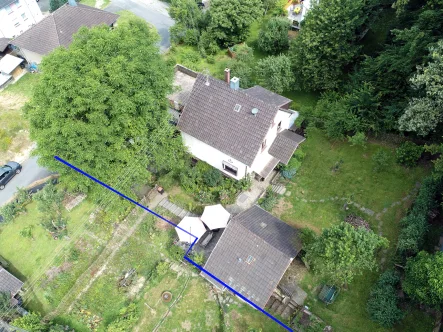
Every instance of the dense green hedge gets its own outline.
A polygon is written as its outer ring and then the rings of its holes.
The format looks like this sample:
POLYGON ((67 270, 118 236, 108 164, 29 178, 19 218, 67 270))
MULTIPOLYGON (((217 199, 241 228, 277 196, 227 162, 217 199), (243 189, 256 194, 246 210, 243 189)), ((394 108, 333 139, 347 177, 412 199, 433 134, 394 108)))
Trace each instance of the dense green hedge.
POLYGON ((438 206, 437 197, 438 193, 440 193, 442 188, 442 178, 428 177, 423 182, 418 195, 411 210, 407 216, 402 219, 400 223, 401 227, 397 244, 397 248, 400 253, 405 256, 409 256, 417 254, 423 246, 426 234, 428 230, 428 212, 438 206))

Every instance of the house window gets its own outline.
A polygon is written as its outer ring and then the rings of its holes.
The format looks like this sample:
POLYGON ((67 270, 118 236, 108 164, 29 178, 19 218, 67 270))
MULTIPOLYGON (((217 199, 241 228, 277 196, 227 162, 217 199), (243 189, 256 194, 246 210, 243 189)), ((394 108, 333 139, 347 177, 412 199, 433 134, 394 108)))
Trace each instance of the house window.
POLYGON ((21 23, 17 22, 13 25, 16 27, 18 27, 20 24, 21 23))
POLYGON ((24 13, 22 13, 21 16, 24 21, 27 20, 26 14, 24 13))
POLYGON ((281 129, 281 121, 280 121, 277 127, 277 131, 280 131, 281 129))
POLYGON ((266 145, 266 140, 265 138, 261 145, 262 152, 264 149, 265 151, 266 145))
POLYGON ((238 168, 231 164, 224 161, 222 163, 223 167, 223 171, 224 170, 229 173, 235 176, 237 176, 238 170, 238 168))

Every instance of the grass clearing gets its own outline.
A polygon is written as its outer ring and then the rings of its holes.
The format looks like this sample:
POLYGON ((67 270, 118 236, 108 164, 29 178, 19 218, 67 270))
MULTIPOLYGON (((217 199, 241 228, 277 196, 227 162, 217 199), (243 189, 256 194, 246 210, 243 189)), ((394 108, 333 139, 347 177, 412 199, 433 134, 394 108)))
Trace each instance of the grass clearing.
POLYGON ((24 105, 32 95, 34 85, 38 82, 40 75, 27 73, 15 83, 10 85, 0 93, 0 162, 4 162, 17 159, 16 155, 25 150, 32 144, 29 138, 29 123, 24 117, 22 109, 24 105))
MULTIPOLYGON (((394 160, 394 146, 375 141, 368 142, 367 148, 352 146, 347 142, 329 141, 321 131, 311 127, 303 146, 306 156, 299 171, 294 179, 286 185, 289 193, 276 207, 273 212, 290 224, 297 227, 308 227, 319 233, 324 228, 340 223, 347 214, 354 213, 362 217, 370 223, 372 229, 378 233, 380 229, 383 235, 390 241, 390 246, 384 257, 388 263, 394 253, 399 229, 399 222, 412 202, 412 197, 402 201, 431 170, 421 167, 408 169, 396 164, 394 160), (377 173, 373 171, 372 155, 379 149, 384 149, 392 155, 389 171, 377 173), (373 216, 365 214, 352 204, 347 212, 343 207, 347 199, 375 212, 373 216), (380 221, 375 218, 376 213, 382 213, 380 221), (330 200, 332 196, 340 199, 330 200)), ((327 306, 317 299, 318 288, 322 283, 320 279, 311 273, 306 273, 301 282, 301 286, 309 294, 305 304, 317 315, 339 331, 360 331, 363 325, 369 331, 386 331, 370 320, 366 310, 366 303, 369 296, 370 289, 376 280, 380 271, 374 271, 355 278, 346 291, 342 289, 335 303, 327 306)), ((409 322, 410 330, 425 331, 421 326, 429 326, 429 317, 416 323, 408 316, 405 321, 409 322)), ((409 315, 420 315, 421 313, 414 312, 409 315)), ((401 330, 403 323, 396 329, 401 330)))

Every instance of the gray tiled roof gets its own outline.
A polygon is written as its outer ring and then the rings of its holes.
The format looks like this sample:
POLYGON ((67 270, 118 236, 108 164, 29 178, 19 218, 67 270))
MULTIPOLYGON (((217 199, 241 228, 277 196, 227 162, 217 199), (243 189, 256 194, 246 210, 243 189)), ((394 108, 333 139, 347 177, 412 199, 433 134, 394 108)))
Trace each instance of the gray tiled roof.
POLYGON ((45 56, 54 49, 60 46, 67 47, 72 41, 72 37, 82 26, 91 27, 102 24, 112 25, 117 20, 118 15, 81 4, 73 7, 68 4, 65 4, 54 12, 13 40, 11 44, 45 56))
POLYGON ((0 38, 0 52, 3 52, 7 47, 10 41, 10 39, 8 38, 0 38))
POLYGON ((180 130, 249 166, 251 165, 259 151, 262 143, 278 111, 278 107, 269 105, 258 99, 247 94, 243 90, 233 91, 226 82, 199 74, 178 124, 180 130), (251 112, 254 107, 260 110, 255 117, 251 112), (239 112, 233 111, 236 104, 242 105, 239 112), (208 79, 209 85, 205 84, 208 79))
POLYGON ((273 143, 269 149, 269 154, 280 160, 281 163, 286 164, 288 163, 294 152, 300 143, 302 143, 306 138, 293 132, 288 130, 284 130, 279 133, 273 143))
POLYGON ((21 288, 23 284, 21 281, 4 269, 4 268, 0 267, 0 292, 5 292, 10 293, 13 295, 17 294, 18 292, 21 288))
POLYGON ((244 90, 244 92, 251 96, 259 99, 266 103, 267 103, 274 106, 280 107, 291 102, 292 100, 277 94, 260 86, 255 86, 248 89, 244 90))
MULTIPOLYGON (((241 213, 231 220, 205 265, 204 268, 263 309, 292 260, 302 248, 296 230, 257 206, 254 206, 248 210, 241 213)), ((223 289, 223 286, 211 278, 205 275, 205 277, 219 287, 223 289)))

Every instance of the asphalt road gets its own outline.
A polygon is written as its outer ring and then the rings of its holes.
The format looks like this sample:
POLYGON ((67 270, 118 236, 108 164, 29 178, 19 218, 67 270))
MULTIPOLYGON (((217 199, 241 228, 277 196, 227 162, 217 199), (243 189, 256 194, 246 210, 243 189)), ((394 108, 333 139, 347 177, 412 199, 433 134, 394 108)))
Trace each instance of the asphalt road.
POLYGON ((168 6, 163 2, 156 0, 111 0, 111 4, 104 10, 114 13, 123 10, 127 10, 144 19, 155 27, 158 31, 161 37, 160 45, 160 49, 163 54, 170 46, 170 40, 169 29, 174 23, 173 19, 169 15, 167 11, 168 6))
POLYGON ((51 174, 47 169, 43 168, 37 164, 37 157, 31 157, 22 163, 22 170, 20 174, 15 175, 13 179, 7 184, 3 190, 0 190, 0 207, 6 202, 13 196, 17 189, 17 187, 25 187, 29 185, 38 180, 45 178, 51 174))

